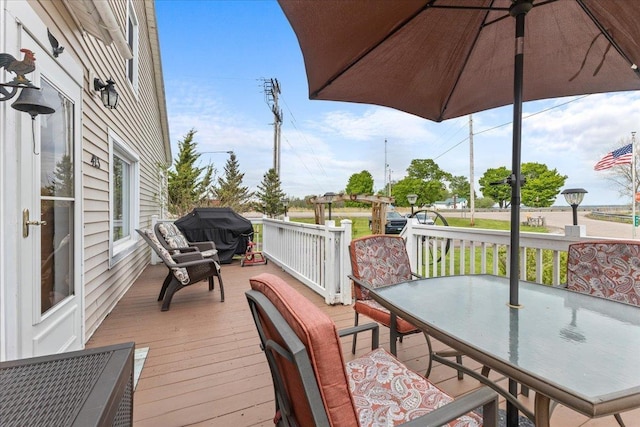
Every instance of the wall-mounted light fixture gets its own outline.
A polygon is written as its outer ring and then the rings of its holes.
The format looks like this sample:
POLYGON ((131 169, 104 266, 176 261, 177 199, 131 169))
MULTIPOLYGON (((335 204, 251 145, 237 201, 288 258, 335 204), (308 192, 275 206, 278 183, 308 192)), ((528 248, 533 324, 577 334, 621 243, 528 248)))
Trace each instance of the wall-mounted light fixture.
POLYGON ((104 106, 111 109, 115 109, 117 105, 119 97, 118 93, 115 89, 115 83, 112 79, 108 79, 105 84, 103 81, 98 78, 94 78, 94 91, 100 91, 101 95, 101 99, 104 106))

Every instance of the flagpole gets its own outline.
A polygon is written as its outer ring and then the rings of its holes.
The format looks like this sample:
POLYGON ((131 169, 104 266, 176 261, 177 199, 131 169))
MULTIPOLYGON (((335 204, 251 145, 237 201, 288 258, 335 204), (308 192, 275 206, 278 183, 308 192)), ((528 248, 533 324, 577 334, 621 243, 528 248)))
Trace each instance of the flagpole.
POLYGON ((636 131, 631 132, 632 136, 632 179, 631 187, 632 193, 632 222, 631 220, 632 228, 632 238, 635 239, 636 237, 636 227, 635 223, 636 213, 636 152, 635 148, 636 146, 635 135, 636 131))

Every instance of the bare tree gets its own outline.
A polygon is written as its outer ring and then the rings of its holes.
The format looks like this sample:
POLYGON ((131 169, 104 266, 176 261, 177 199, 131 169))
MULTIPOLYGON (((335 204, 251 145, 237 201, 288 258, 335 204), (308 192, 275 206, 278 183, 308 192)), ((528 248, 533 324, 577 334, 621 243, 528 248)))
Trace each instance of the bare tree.
MULTIPOLYGON (((632 197, 631 202, 633 202, 633 195, 639 190, 640 186, 639 177, 640 179, 640 171, 638 157, 634 152, 635 157, 636 181, 633 185, 633 175, 632 164, 624 164, 616 165, 606 170, 603 176, 606 180, 610 181, 617 190, 619 195, 625 198, 632 197)), ((611 150, 612 151, 632 143, 632 136, 622 138, 615 144, 611 150)))

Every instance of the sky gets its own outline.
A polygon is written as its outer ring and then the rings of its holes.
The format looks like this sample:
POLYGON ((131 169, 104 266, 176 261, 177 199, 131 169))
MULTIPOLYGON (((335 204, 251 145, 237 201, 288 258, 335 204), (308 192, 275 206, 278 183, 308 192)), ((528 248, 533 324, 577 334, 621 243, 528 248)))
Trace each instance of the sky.
MULTIPOLYGON (((173 158, 178 154, 178 143, 190 129, 195 129, 199 152, 234 151, 244 178, 242 183, 254 192, 268 170, 273 167, 274 118, 264 92, 264 80, 277 79, 281 87, 280 104, 283 114, 281 133, 281 188, 290 198, 343 192, 351 175, 366 170, 373 175, 375 192, 385 186, 385 158, 392 181, 402 180, 412 159, 432 159, 444 170, 456 176, 470 176, 469 115, 437 123, 386 107, 331 101, 309 100, 304 62, 295 34, 275 0, 155 0, 173 158)), ((592 170, 595 163, 609 152, 630 142, 632 133, 640 130, 640 94, 633 92, 612 93, 529 102, 523 105, 522 161, 542 163, 568 177, 563 188, 583 188, 588 190, 582 205, 614 205, 631 203, 631 195, 622 196, 608 178, 609 172, 592 170)), ((473 114, 474 177, 476 193, 481 198, 477 182, 487 169, 504 166, 511 170, 512 105, 473 114)), ((202 165, 211 162, 221 175, 228 157, 226 153, 201 154, 202 165)), ((554 204, 566 206, 563 195, 554 204)))

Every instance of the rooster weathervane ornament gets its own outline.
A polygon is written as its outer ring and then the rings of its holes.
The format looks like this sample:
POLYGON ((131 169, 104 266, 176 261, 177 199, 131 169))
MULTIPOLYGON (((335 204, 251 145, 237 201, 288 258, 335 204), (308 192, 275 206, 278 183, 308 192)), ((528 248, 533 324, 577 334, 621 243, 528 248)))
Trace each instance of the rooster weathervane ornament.
POLYGON ((5 83, 0 83, 0 101, 5 101, 12 98, 16 95, 18 88, 25 88, 23 87, 35 88, 31 81, 24 76, 35 70, 35 56, 32 50, 23 48, 19 51, 25 54, 22 60, 18 60, 10 54, 6 53, 0 53, 0 69, 4 68, 6 71, 14 73, 16 75, 11 82, 5 83), (12 90, 6 90, 7 86, 12 90))

